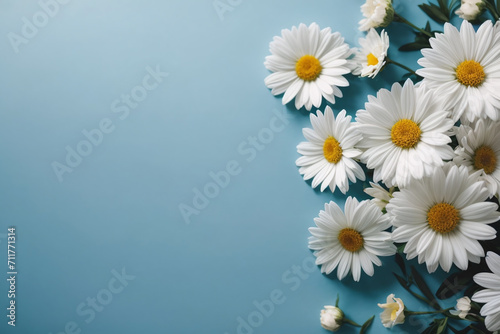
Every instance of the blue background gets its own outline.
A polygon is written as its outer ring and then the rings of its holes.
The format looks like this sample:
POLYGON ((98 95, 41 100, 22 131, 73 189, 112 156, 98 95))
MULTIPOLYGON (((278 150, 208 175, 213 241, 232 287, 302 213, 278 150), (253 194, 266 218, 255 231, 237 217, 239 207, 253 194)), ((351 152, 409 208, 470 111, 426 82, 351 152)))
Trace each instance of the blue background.
MULTIPOLYGON (((268 73, 263 64, 272 37, 297 24, 314 22, 340 32, 352 47, 365 35, 357 30, 362 1, 316 0, 231 1, 230 9, 219 16, 212 1, 106 0, 71 1, 58 7, 41 27, 15 49, 9 40, 10 32, 22 36, 23 18, 31 22, 42 9, 37 1, 1 0, 0 7, 0 240, 1 244, 0 327, 2 333, 53 333, 76 332, 74 325, 83 333, 238 333, 239 318, 259 324, 241 333, 327 333, 320 326, 319 311, 340 296, 340 305, 348 317, 360 323, 376 314, 370 333, 386 332, 379 320, 377 303, 382 303, 391 292, 404 299, 409 309, 416 311, 429 309, 406 294, 390 274, 397 269, 392 258, 387 258, 372 278, 363 275, 359 284, 349 277, 342 281, 321 274, 307 245, 308 229, 326 201, 335 200, 342 206, 346 196, 316 191, 298 174, 296 145, 303 140, 301 128, 310 127, 308 112, 281 105, 281 97, 274 97, 263 83, 268 73), (8 225, 17 227, 17 327, 7 326, 6 235, 8 225), (99 128, 101 122, 108 122, 107 130, 77 166, 62 174, 60 181, 53 168, 54 161, 66 165, 67 147, 74 150, 85 137, 82 131, 99 128), (213 181, 210 175, 226 169, 228 163, 237 164, 224 187, 212 188, 213 194, 186 220, 179 209, 184 204, 192 207, 195 194, 213 181), (120 101, 122 94, 138 93, 149 68, 167 73, 137 106, 127 107, 120 101), (256 314, 257 306, 281 291, 280 303, 260 319, 256 314), (110 293, 110 284, 118 287, 113 270, 132 276, 120 292, 110 293), (107 304, 91 318, 87 298, 100 298, 107 304), (260 137, 259 149, 251 148, 251 137, 260 137), (269 132, 271 122, 281 130, 269 132), (83 315, 76 310, 84 302, 83 315)), ((335 112, 345 108, 352 116, 378 88, 389 88, 404 72, 390 66, 374 80, 347 77, 351 84, 333 107, 335 112)), ((396 23, 390 27, 391 57, 415 69, 420 52, 400 54, 396 49, 412 36, 411 29, 396 23)), ((416 5, 422 1, 398 1, 395 9, 422 27, 426 19, 416 5)), ((422 331, 427 321, 414 320, 391 330, 395 333, 422 331)), ((427 278, 434 288, 447 276, 440 270, 427 278)), ((351 186, 350 194, 364 198, 362 182, 351 186)), ((344 333, 358 332, 353 327, 345 326, 344 333)))

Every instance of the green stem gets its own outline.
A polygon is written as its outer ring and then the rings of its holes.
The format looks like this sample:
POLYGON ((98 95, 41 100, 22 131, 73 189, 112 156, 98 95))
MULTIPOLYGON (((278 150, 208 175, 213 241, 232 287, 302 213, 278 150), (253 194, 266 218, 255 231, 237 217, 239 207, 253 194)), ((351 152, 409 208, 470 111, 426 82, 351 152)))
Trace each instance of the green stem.
POLYGON ((349 319, 345 318, 344 317, 343 322, 351 325, 353 326, 360 327, 362 326, 353 321, 349 319))
POLYGON ((405 23, 414 29, 428 36, 429 37, 434 37, 433 34, 432 34, 427 31, 416 26, 406 19, 400 15, 396 13, 394 13, 394 20, 397 22, 405 23))
POLYGON ((414 70, 413 70, 406 66, 387 57, 386 58, 386 63, 395 65, 400 67, 404 69, 410 73, 418 77, 419 77, 414 70))
POLYGON ((417 315, 434 314, 439 314, 444 313, 452 309, 453 308, 449 308, 447 309, 435 311, 417 312, 409 311, 407 311, 404 313, 410 316, 413 315, 417 315))

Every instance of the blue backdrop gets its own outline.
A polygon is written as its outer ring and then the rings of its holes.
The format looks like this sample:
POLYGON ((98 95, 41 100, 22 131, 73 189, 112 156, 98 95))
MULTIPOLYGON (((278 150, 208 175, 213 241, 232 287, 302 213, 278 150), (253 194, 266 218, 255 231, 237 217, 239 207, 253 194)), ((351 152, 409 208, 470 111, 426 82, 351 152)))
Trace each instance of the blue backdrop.
MULTIPOLYGON (((378 318, 380 304, 391 292, 403 298, 411 311, 428 310, 400 287, 390 274, 397 269, 391 257, 370 277, 363 275, 360 283, 322 275, 307 247, 308 229, 326 201, 335 200, 342 206, 345 196, 315 190, 298 174, 296 145, 304 140, 301 129, 310 126, 308 113, 281 104, 281 97, 274 97, 263 83, 268 73, 263 64, 272 37, 297 24, 314 22, 340 32, 351 46, 358 45, 361 1, 321 0, 310 1, 288 0, 258 1, 236 0, 159 1, 99 0, 76 1, 62 0, 1 0, 0 5, 0 270, 0 333, 125 333, 327 333, 319 324, 319 311, 340 296, 340 305, 348 317, 360 323, 376 314, 370 333, 386 332, 378 318), (7 227, 16 226, 16 327, 7 325, 7 227)), ((368 96, 400 79, 403 72, 391 66, 375 79, 347 77, 352 85, 342 90, 345 96, 332 106, 335 112, 345 108, 352 115, 363 106, 368 96)), ((392 45, 389 55, 415 69, 420 52, 400 53, 396 50, 413 34, 408 27, 394 23, 389 29, 392 45)), ((426 19, 414 0, 396 2, 396 10, 423 27, 426 19)), ((418 332, 428 322, 416 320, 391 330, 395 333, 418 332)), ((446 275, 440 271, 427 279, 435 288, 446 275)), ((361 182, 351 187, 351 191, 363 198, 361 182)), ((354 333, 358 330, 346 327, 344 333, 354 333)))

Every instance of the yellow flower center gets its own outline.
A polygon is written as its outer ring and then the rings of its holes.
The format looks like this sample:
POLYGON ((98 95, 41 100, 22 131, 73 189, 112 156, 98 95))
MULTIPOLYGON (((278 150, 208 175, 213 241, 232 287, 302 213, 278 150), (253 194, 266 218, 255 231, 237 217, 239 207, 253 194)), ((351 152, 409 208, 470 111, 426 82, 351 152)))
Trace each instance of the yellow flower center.
POLYGON ((391 321, 392 321, 396 320, 397 316, 397 313, 399 309, 399 307, 397 304, 394 308, 393 306, 393 309, 391 313, 391 321))
POLYGON ((495 153, 491 147, 487 146, 482 146, 475 151, 474 160, 474 167, 477 169, 483 169, 486 174, 490 174, 496 170, 497 164, 497 159, 495 153))
POLYGON ((407 149, 415 147, 420 140, 421 132, 420 128, 414 121, 407 119, 401 119, 394 124, 391 129, 391 139, 393 143, 397 146, 402 148, 407 149))
POLYGON ((439 203, 430 208, 427 214, 427 220, 430 227, 435 231, 441 233, 449 233, 455 229, 460 220, 459 210, 456 209, 453 205, 446 203, 439 203))
POLYGON ((378 58, 376 57, 371 53, 370 52, 367 56, 367 63, 369 66, 372 65, 377 65, 378 63, 378 58))
POLYGON ((306 81, 312 81, 316 79, 321 73, 322 67, 318 59, 311 55, 305 55, 300 58, 297 62, 295 66, 295 70, 298 77, 306 81))
POLYGON ((456 78, 462 85, 476 87, 482 84, 485 78, 484 70, 480 63, 473 60, 466 60, 459 64, 456 70, 456 78))
POLYGON ((362 235, 357 231, 351 228, 345 228, 340 231, 340 232, 338 236, 338 239, 343 248, 351 252, 356 252, 361 249, 364 243, 364 241, 362 235))
POLYGON ((323 147, 323 151, 325 159, 329 162, 332 163, 336 164, 341 160, 343 151, 339 143, 334 137, 330 136, 325 140, 323 147))

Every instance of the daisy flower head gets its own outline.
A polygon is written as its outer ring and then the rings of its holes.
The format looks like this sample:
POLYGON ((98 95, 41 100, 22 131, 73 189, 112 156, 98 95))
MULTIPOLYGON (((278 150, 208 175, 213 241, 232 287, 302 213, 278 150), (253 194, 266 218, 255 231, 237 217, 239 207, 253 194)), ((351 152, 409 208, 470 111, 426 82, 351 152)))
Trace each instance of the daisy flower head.
POLYGON ((500 57, 500 33, 493 26, 490 20, 486 20, 475 33, 472 24, 464 20, 459 30, 449 23, 444 24, 444 33, 438 34, 429 40, 431 48, 421 50, 423 57, 417 61, 423 67, 415 72, 424 78, 422 82, 438 95, 443 97, 447 108, 452 109, 454 120, 458 120, 462 115, 471 122, 478 118, 490 118, 498 121, 500 117, 500 67, 497 62, 500 57))
POLYGON ((368 101, 365 105, 365 110, 359 110, 356 116, 357 126, 364 137, 358 146, 365 150, 361 157, 361 161, 366 162, 368 169, 374 169, 373 182, 383 181, 387 187, 397 186, 401 188, 407 186, 412 179, 421 179, 425 176, 431 174, 434 167, 443 165, 443 159, 450 159, 454 157, 453 151, 448 144, 451 140, 447 133, 453 127, 453 122, 449 117, 449 112, 443 109, 441 102, 434 97, 433 93, 422 86, 414 86, 411 80, 407 80, 402 88, 398 83, 393 84, 391 91, 384 89, 379 90, 376 97, 368 96, 368 101))
POLYGON ((486 5, 485 6, 484 0, 461 0, 461 5, 459 9, 455 11, 456 15, 465 20, 472 21, 476 20, 482 13, 485 9, 486 5))
POLYGON ((392 6, 392 0, 366 0, 365 4, 361 5, 361 11, 364 17, 359 23, 359 30, 363 31, 367 31, 371 28, 386 27, 392 22, 394 15, 394 10, 392 6))
POLYGON ((372 197, 372 202, 373 202, 382 210, 384 210, 386 205, 387 205, 392 197, 392 192, 395 190, 392 187, 389 191, 387 190, 377 183, 369 182, 371 187, 364 188, 364 192, 372 197))
POLYGON ((369 277, 374 274, 373 264, 378 266, 382 264, 378 256, 389 256, 395 254, 396 248, 390 238, 390 233, 385 231, 390 225, 389 218, 381 212, 379 208, 369 200, 359 201, 352 197, 347 197, 344 213, 334 201, 325 204, 325 211, 321 210, 318 217, 314 219, 317 227, 308 228, 312 235, 309 239, 309 248, 313 250, 316 257, 316 264, 321 266, 321 272, 329 274, 337 267, 337 276, 340 281, 351 271, 354 280, 359 281, 361 274, 361 268, 369 277))
POLYGON ((342 97, 342 91, 337 87, 345 87, 350 85, 343 75, 350 73, 347 58, 351 55, 352 51, 338 32, 332 33, 330 28, 320 29, 316 23, 312 23, 308 28, 305 24, 300 24, 298 28, 294 26, 291 30, 283 29, 282 36, 275 36, 270 45, 271 55, 267 56, 264 63, 267 69, 274 72, 265 78, 265 83, 274 95, 284 94, 281 103, 286 104, 295 98, 295 108, 299 109, 304 106, 309 111, 313 106, 320 107, 323 98, 331 103, 335 103, 335 97, 342 97))
POLYGON ((359 42, 361 49, 357 50, 355 56, 352 61, 355 67, 352 73, 357 76, 374 78, 386 63, 385 58, 386 60, 387 53, 389 46, 389 38, 387 33, 383 29, 380 35, 376 32, 375 28, 371 28, 365 38, 360 38, 359 42))
POLYGON ((415 182, 395 193, 386 208, 388 213, 392 218, 391 222, 395 228, 392 233, 392 237, 395 242, 406 243, 404 250, 409 260, 418 256, 418 263, 425 262, 429 273, 435 272, 439 264, 444 271, 448 272, 453 263, 462 270, 466 270, 468 266, 468 260, 477 264, 484 255, 484 251, 478 240, 490 240, 496 238, 496 230, 488 225, 497 221, 500 217, 500 213, 496 211, 498 207, 496 203, 484 201, 488 198, 488 191, 483 182, 478 179, 479 173, 470 174, 464 166, 452 166, 448 168, 436 168, 433 174, 419 182, 415 182))
POLYGON ((486 303, 480 310, 480 314, 485 317, 485 326, 491 332, 500 330, 500 255, 490 251, 487 253, 486 262, 492 273, 482 273, 476 274, 473 278, 476 284, 486 288, 477 292, 472 296, 472 300, 479 303, 486 303))
POLYGON ((351 116, 347 116, 344 109, 335 117, 331 108, 327 106, 324 113, 318 110, 316 115, 310 113, 310 120, 313 128, 303 128, 303 135, 308 141, 302 142, 297 146, 297 150, 302 156, 296 160, 296 165, 299 166, 299 173, 304 176, 304 181, 313 178, 311 187, 315 188, 321 184, 321 192, 328 187, 333 193, 337 186, 344 195, 349 190, 349 180, 355 184, 356 179, 365 180, 365 176, 361 167, 354 159, 360 155, 361 151, 354 146, 361 140, 361 135, 352 125, 351 120, 351 116))
POLYGON ((456 156, 453 160, 455 164, 466 166, 470 172, 480 171, 480 179, 484 180, 489 192, 490 197, 496 195, 500 189, 500 123, 485 119, 480 119, 470 126, 462 124, 458 129, 456 134, 459 145, 455 150, 456 156))

